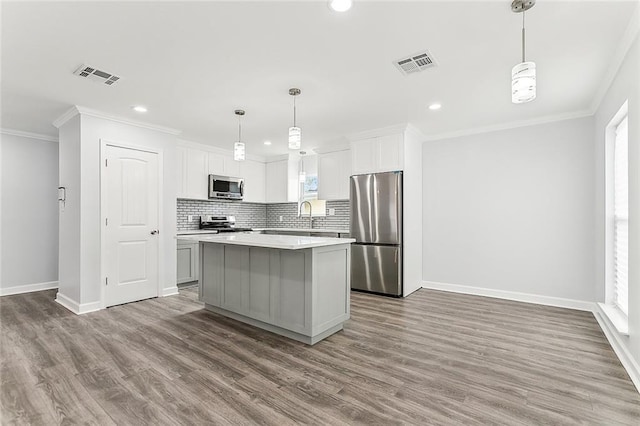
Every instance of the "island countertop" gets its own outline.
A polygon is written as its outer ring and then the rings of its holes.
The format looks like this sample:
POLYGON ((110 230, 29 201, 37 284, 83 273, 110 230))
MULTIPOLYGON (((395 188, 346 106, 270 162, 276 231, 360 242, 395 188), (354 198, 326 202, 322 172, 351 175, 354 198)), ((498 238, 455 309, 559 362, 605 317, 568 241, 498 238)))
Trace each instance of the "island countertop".
MULTIPOLYGON (((307 233, 326 233, 349 234, 349 229, 335 229, 313 228, 252 228, 252 231, 259 232, 269 231, 272 232, 276 232, 280 231, 286 233, 304 232, 307 233)), ((214 229, 193 229, 191 230, 181 230, 176 232, 177 236, 186 235, 209 234, 217 234, 217 231, 214 229)))
POLYGON ((176 235, 177 240, 182 240, 234 245, 249 246, 279 249, 294 250, 354 243, 356 239, 346 238, 332 238, 282 235, 254 234, 250 233, 237 233, 231 235, 225 234, 176 235))

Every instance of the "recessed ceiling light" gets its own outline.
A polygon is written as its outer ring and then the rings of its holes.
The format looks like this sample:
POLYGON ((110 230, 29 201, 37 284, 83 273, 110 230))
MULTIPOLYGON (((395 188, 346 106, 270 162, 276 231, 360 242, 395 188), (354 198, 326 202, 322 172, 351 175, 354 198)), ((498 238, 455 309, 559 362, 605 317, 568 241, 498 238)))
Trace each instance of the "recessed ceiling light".
POLYGON ((432 110, 437 110, 441 109, 442 105, 438 103, 434 103, 434 104, 429 105, 429 109, 432 110))
POLYGON ((270 146, 272 143, 271 141, 264 141, 264 145, 270 146))
POLYGON ((329 3, 329 7, 333 10, 337 12, 344 12, 349 10, 352 6, 352 0, 330 0, 329 3))
POLYGON ((135 106, 132 106, 132 109, 137 112, 143 113, 148 111, 146 107, 139 105, 135 106))

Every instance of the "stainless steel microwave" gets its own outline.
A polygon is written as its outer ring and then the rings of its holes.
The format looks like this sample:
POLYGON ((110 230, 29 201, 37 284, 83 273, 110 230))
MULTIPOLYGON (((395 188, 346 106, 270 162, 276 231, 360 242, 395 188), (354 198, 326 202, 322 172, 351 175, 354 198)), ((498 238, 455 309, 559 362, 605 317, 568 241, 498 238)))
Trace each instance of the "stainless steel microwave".
POLYGON ((209 199, 221 199, 242 200, 244 193, 244 179, 240 178, 215 175, 211 174, 208 181, 209 199))

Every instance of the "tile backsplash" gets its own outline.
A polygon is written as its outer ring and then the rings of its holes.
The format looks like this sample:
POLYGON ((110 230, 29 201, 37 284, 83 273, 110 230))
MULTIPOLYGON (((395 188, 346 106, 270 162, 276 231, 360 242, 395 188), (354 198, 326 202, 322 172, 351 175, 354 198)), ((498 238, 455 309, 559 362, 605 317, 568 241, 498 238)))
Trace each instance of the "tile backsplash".
MULTIPOLYGON (((298 205, 295 203, 286 203, 270 204, 266 205, 266 227, 271 228, 308 228, 309 221, 308 217, 298 217, 298 205), (280 222, 280 216, 282 216, 282 222, 280 222)), ((313 228, 336 229, 349 229, 349 200, 343 201, 326 201, 326 209, 335 209, 335 216, 317 217, 313 219, 313 228)))
POLYGON ((182 199, 177 199, 177 231, 199 229, 199 215, 214 215, 235 216, 237 226, 241 227, 262 228, 266 227, 266 204, 231 201, 206 201, 182 199), (196 216, 193 221, 188 221, 189 214, 196 216))
MULTIPOLYGON (((262 228, 308 228, 309 218, 305 217, 299 218, 297 214, 297 203, 289 203, 267 204, 232 201, 206 201, 182 199, 177 199, 177 231, 198 229, 200 215, 232 215, 236 217, 237 226, 241 227, 262 228), (196 216, 192 222, 187 220, 189 215, 196 216), (282 222, 279 221, 282 215, 282 222)), ((314 218, 314 228, 335 229, 349 229, 349 200, 343 201, 326 201, 326 209, 335 209, 335 215, 314 218)))

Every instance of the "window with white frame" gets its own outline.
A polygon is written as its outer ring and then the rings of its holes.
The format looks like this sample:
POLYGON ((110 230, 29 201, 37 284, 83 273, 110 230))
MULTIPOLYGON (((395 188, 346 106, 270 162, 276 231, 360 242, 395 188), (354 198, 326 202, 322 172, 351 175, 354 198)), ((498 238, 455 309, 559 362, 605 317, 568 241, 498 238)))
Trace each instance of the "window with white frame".
POLYGON ((612 269, 613 277, 611 302, 626 315, 628 315, 628 227, 629 220, 628 197, 628 185, 629 181, 628 172, 628 118, 626 114, 615 128, 615 137, 613 146, 613 225, 612 254, 611 258, 613 262, 612 269))

